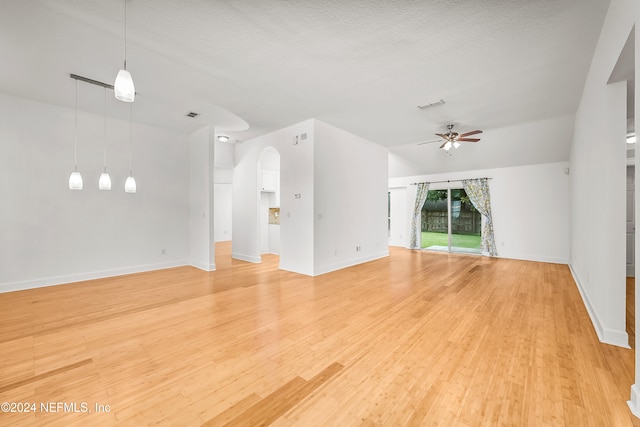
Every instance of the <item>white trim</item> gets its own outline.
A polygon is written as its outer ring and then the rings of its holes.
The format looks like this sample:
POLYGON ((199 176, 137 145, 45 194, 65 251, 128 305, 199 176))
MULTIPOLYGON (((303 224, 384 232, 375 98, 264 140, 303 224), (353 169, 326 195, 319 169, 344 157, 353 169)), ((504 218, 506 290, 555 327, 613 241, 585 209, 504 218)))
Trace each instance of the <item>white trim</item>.
POLYGON ((216 270, 216 266, 215 263, 208 264, 204 263, 196 262, 191 262, 191 264, 190 265, 201 270, 209 272, 214 271, 216 270))
POLYGON ((561 257, 553 257, 542 255, 518 254, 503 254, 499 252, 496 258, 514 259, 518 260, 539 262, 546 263, 558 264, 569 265, 569 259, 561 257))
POLYGON ((328 273, 334 271, 353 266, 367 262, 372 261, 390 256, 388 250, 366 256, 361 257, 332 264, 317 268, 314 268, 314 276, 316 276, 328 273))
POLYGON ((638 384, 633 384, 631 387, 630 399, 627 403, 629 407, 632 414, 636 417, 640 418, 640 389, 638 384))
POLYGON ((124 275, 185 266, 190 264, 183 260, 178 260, 180 261, 126 267, 108 270, 89 272, 60 276, 15 282, 11 282, 0 284, 0 293, 24 290, 72 283, 105 278, 124 275))
POLYGON ((630 348, 628 341, 629 341, 627 331, 620 331, 604 328, 598 317, 596 312, 588 297, 588 296, 572 266, 569 264, 570 270, 591 320, 598 338, 602 343, 609 344, 624 348, 630 348))
POLYGON ((233 252, 235 253, 232 253, 232 258, 248 262, 255 263, 260 263, 262 262, 261 257, 257 257, 238 253, 233 252))

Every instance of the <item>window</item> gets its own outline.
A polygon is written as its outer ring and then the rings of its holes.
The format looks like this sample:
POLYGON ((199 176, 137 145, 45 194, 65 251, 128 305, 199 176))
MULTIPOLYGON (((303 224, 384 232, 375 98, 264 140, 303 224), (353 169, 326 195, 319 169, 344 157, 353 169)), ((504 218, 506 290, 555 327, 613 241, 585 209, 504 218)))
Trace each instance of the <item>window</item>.
POLYGON ((422 242, 421 247, 424 249, 449 252, 480 254, 481 236, 481 215, 473 206, 466 193, 461 187, 452 189, 430 190, 422 210, 421 218, 422 230, 422 242))

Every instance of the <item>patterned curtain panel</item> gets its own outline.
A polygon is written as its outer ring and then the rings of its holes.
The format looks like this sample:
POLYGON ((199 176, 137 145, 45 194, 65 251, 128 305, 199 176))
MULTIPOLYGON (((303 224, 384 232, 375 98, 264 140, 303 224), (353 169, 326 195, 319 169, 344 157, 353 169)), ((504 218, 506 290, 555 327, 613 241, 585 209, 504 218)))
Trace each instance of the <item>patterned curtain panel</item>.
POLYGON ((419 183, 417 186, 417 191, 415 204, 411 224, 411 228, 410 249, 421 249, 421 228, 420 224, 421 220, 421 214, 422 208, 426 200, 428 191, 429 183, 419 183))
POLYGON ((490 198, 488 182, 487 178, 462 180, 464 190, 474 206, 481 215, 481 249, 483 253, 492 256, 497 256, 497 252, 495 243, 490 203, 490 198))

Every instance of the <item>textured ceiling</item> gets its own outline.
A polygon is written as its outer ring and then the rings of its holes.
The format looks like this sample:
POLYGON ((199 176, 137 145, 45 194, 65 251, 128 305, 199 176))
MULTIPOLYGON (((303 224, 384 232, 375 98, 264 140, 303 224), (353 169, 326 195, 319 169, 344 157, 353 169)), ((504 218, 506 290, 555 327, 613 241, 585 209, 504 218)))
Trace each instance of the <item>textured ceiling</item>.
MULTIPOLYGON (((186 133, 206 124, 240 131, 231 134, 243 140, 310 118, 320 119, 385 146, 401 148, 429 138, 451 121, 462 130, 484 129, 483 141, 491 136, 489 130, 573 114, 577 107, 586 75, 609 2, 604 0, 518 0, 286 1, 128 0, 128 65, 140 95, 136 100, 136 119, 186 133), (415 107, 443 98, 447 104, 426 111, 415 107), (203 114, 195 120, 183 117, 189 110, 203 114)), ((73 82, 67 74, 74 73, 111 83, 123 61, 124 5, 123 0, 3 0, 0 18, 0 53, 4 60, 0 72, 0 92, 73 107, 73 82)), ((101 113, 101 105, 88 90, 81 95, 81 108, 101 113)), ((110 112, 127 118, 127 109, 110 112)))

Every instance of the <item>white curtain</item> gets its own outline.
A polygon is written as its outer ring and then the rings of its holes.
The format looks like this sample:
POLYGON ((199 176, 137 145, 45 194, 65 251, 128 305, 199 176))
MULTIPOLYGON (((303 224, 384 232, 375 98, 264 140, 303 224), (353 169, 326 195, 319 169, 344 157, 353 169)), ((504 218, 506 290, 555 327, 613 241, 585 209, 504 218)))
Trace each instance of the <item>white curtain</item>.
POLYGON ((492 256, 497 256, 497 252, 495 243, 491 212, 489 188, 487 178, 479 178, 481 179, 462 180, 463 187, 466 193, 473 205, 481 215, 481 249, 483 253, 492 256))
POLYGON ((419 183, 417 186, 416 198, 412 218, 411 224, 410 249, 421 249, 421 214, 422 208, 426 200, 428 192, 429 183, 419 183))

